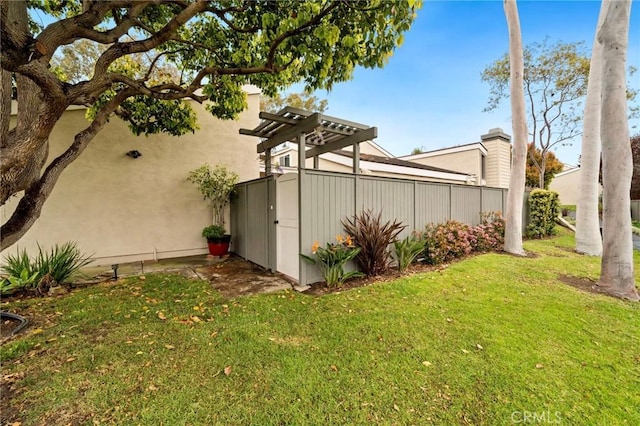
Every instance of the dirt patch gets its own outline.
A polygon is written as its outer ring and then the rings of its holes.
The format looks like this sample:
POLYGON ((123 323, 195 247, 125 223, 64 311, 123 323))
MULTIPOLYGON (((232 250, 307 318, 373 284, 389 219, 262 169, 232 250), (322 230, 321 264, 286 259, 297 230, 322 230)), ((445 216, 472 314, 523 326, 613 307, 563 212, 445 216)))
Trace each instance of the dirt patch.
POLYGON ((592 293, 603 294, 598 288, 597 282, 591 279, 587 278, 583 278, 561 274, 558 276, 558 280, 568 285, 583 291, 592 293))
POLYGON ((582 291, 597 294, 599 294, 615 298, 615 296, 609 294, 602 288, 598 285, 597 281, 587 278, 583 278, 561 274, 558 276, 558 280, 568 285, 578 289, 582 291))
POLYGON ((232 298, 233 297, 273 292, 288 289, 292 289, 292 285, 281 273, 273 273, 252 263, 237 257, 231 256, 221 263, 210 265, 206 265, 193 268, 193 272, 199 277, 210 281, 213 288, 217 290, 226 297, 232 298))
MULTIPOLYGON (((339 287, 328 287, 325 282, 318 282, 311 284, 309 289, 305 290, 303 293, 308 295, 317 296, 345 291, 351 289, 369 286, 378 283, 390 282, 402 277, 420 273, 436 271, 442 270, 447 268, 450 264, 442 264, 436 266, 418 263, 410 265, 403 274, 399 273, 395 267, 391 267, 386 274, 373 277, 366 277, 348 280, 339 287)), ((451 263, 453 263, 460 260, 456 260, 451 263)))

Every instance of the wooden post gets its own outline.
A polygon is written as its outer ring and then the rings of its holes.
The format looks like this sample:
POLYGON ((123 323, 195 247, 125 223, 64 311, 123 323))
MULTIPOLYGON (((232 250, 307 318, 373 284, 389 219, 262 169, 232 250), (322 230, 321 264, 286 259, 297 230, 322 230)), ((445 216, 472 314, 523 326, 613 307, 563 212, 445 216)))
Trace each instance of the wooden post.
MULTIPOLYGON (((303 238, 303 231, 307 225, 303 214, 305 210, 303 204, 303 181, 305 180, 306 158, 306 142, 304 132, 297 135, 298 149, 298 242, 299 252, 302 253, 305 242, 303 238)), ((305 261, 299 256, 299 265, 298 284, 305 287, 307 279, 307 266, 305 261)))
POLYGON ((353 173, 357 175, 358 174, 360 174, 360 168, 359 164, 360 156, 360 152, 359 143, 354 143, 353 146, 353 173))
POLYGON ((271 155, 271 149, 267 149, 265 152, 265 176, 269 176, 272 174, 271 155))

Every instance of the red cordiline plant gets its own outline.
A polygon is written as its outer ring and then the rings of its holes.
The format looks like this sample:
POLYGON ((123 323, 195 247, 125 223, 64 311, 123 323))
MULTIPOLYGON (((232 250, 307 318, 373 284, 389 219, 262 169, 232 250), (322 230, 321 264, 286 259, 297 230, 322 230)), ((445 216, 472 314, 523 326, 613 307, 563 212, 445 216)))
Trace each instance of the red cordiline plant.
POLYGON ((342 224, 347 233, 353 240, 355 245, 361 249, 360 253, 356 256, 356 260, 362 272, 368 276, 375 276, 380 275, 387 271, 391 260, 391 255, 389 247, 397 238, 397 236, 407 227, 396 220, 383 223, 381 213, 375 214, 369 209, 357 214, 352 217, 342 221, 342 224))

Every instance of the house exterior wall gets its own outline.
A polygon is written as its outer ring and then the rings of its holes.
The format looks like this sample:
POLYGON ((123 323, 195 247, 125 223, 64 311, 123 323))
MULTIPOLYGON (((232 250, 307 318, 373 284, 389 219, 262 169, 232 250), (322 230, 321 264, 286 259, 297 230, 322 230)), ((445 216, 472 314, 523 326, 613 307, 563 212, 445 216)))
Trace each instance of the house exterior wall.
POLYGON ((580 178, 581 174, 580 169, 574 169, 563 174, 556 175, 549 184, 549 189, 558 193, 559 194, 560 204, 565 205, 576 205, 579 197, 579 193, 578 189, 580 185, 580 178))
MULTIPOLYGON (((134 136, 124 122, 114 117, 94 139, 77 160, 67 167, 43 208, 40 218, 17 244, 2 253, 15 252, 16 247, 25 248, 32 254, 37 248, 37 243, 46 248, 68 241, 76 241, 81 251, 94 254, 96 265, 174 257, 207 253, 206 242, 200 234, 202 228, 211 223, 211 208, 205 203, 194 185, 186 181, 187 173, 206 162, 212 165, 220 163, 226 164, 239 175, 241 181, 257 178, 259 174, 259 162, 253 141, 239 134, 239 128, 252 128, 258 125, 259 93, 252 93, 247 96, 248 108, 236 121, 222 121, 214 118, 200 105, 194 102, 192 106, 198 113, 200 130, 177 138, 168 135, 134 136), (138 150, 143 155, 135 160, 125 155, 129 150, 138 150)), ((49 161, 64 151, 76 133, 88 125, 82 109, 66 111, 51 134, 49 161)), ((3 223, 15 208, 15 203, 9 203, 0 210, 3 223)))
POLYGON ((481 136, 482 143, 487 150, 486 168, 487 172, 486 181, 486 185, 492 187, 505 188, 509 187, 511 164, 511 137, 507 135, 500 128, 490 129, 489 133, 481 136))
MULTIPOLYGON (((458 181, 429 177, 417 176, 413 174, 395 173, 378 170, 368 170, 366 165, 361 159, 361 168, 363 176, 377 176, 404 179, 412 179, 437 182, 450 183, 462 183, 458 181)), ((332 161, 324 156, 319 156, 318 170, 343 173, 352 173, 352 166, 339 163, 332 161)), ((289 155, 290 159, 290 167, 297 168, 297 150, 288 150, 285 152, 274 155, 273 160, 274 165, 277 161, 280 166, 284 164, 282 160, 284 156, 289 155)), ((313 169, 313 159, 309 158, 305 162, 307 169, 313 169)), ((351 164, 352 159, 347 157, 339 156, 351 164)), ((339 155, 337 154, 328 154, 331 155, 339 155)))
POLYGON ((476 176, 475 185, 482 185, 481 161, 482 153, 477 149, 472 150, 450 153, 444 153, 440 155, 435 155, 427 157, 411 159, 411 161, 421 164, 474 175, 476 176))

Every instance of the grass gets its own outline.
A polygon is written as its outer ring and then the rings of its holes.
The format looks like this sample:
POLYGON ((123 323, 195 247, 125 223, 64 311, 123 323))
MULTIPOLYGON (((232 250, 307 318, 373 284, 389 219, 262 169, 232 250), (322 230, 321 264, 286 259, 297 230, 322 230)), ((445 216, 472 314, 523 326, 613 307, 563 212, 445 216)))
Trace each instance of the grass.
MULTIPOLYGON (((84 289, 62 298, 33 299, 3 304, 3 308, 33 316, 38 321, 27 336, 2 347, 3 374, 25 374, 10 397, 14 416, 24 424, 140 424, 144 425, 277 424, 501 424, 522 421, 526 413, 566 424, 640 424, 640 305, 579 291, 558 281, 559 274, 597 279, 600 261, 571 253, 573 237, 561 230, 559 238, 526 242, 525 247, 538 257, 522 258, 490 253, 455 263, 445 269, 321 297, 312 297, 289 292, 225 300, 205 283, 168 275, 152 275, 84 289)), ((640 256, 635 255, 636 275, 640 269, 640 256)))

